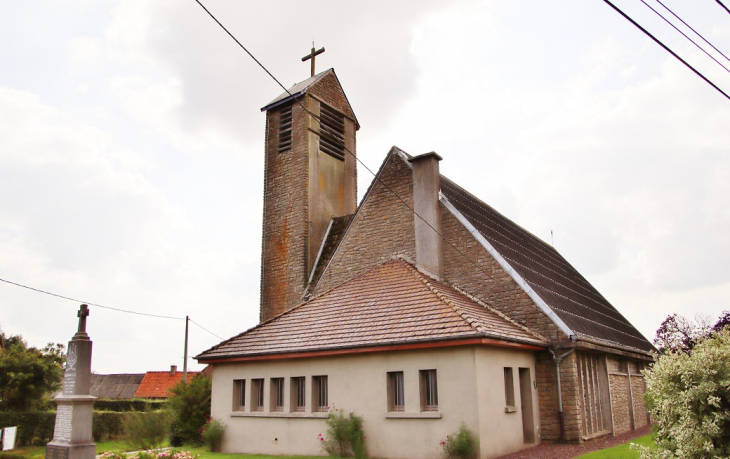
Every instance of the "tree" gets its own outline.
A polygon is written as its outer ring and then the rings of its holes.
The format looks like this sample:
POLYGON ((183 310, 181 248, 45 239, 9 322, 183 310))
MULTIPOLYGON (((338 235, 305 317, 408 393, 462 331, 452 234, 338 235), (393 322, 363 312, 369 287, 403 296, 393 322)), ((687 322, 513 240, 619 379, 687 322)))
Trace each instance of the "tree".
POLYGON ((720 316, 718 320, 714 325, 710 325, 711 321, 709 317, 697 315, 695 321, 691 321, 677 314, 671 314, 663 321, 656 333, 654 343, 661 353, 670 350, 686 352, 691 352, 697 343, 708 337, 714 332, 720 331, 728 325, 730 325, 730 310, 726 310, 720 316))
POLYGON ((43 404, 44 398, 59 388, 63 376, 64 346, 59 344, 49 343, 42 349, 31 347, 18 335, 8 337, 0 330, 0 411, 28 411, 40 408, 43 404))
POLYGON ((715 332, 695 345, 691 353, 680 350, 669 349, 664 355, 660 356, 652 367, 645 372, 647 406, 656 424, 654 436, 658 449, 641 448, 641 459, 693 458, 711 458, 730 457, 730 327, 719 332, 715 332))
POLYGON ((170 394, 167 405, 172 417, 172 433, 171 444, 178 447, 183 443, 187 444, 198 445, 202 443, 201 430, 210 416, 212 384, 210 378, 202 374, 198 374, 186 382, 180 381, 170 389, 170 394))

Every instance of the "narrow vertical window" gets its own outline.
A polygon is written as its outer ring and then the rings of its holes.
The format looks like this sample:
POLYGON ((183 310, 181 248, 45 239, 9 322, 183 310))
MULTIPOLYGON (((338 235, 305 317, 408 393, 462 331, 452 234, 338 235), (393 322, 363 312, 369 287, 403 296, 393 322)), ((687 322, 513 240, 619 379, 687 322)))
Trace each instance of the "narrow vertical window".
POLYGON ((504 383, 505 391, 506 409, 509 413, 511 408, 515 408, 515 403, 514 382, 513 369, 510 367, 504 367, 504 383))
POLYGON ((279 115, 278 152, 280 153, 291 149, 292 139, 292 106, 291 104, 286 107, 282 108, 279 115))
POLYGON ((251 403, 252 403, 251 410, 254 411, 263 411, 264 403, 264 379, 251 379, 252 384, 251 403))
POLYGON ((240 380, 234 380, 233 389, 233 411, 245 411, 246 393, 246 379, 240 380))
POLYGON ((271 378, 271 411, 283 411, 284 403, 284 378, 271 378))
POLYGON ((438 411, 437 375, 436 370, 420 370, 421 388, 421 403, 422 411, 438 411))
POLYGON ((315 411, 321 412, 325 412, 329 409, 328 402, 328 376, 313 376, 312 380, 313 384, 313 406, 315 411))
POLYGON ((332 156, 340 160, 345 160, 345 143, 344 136, 345 132, 344 115, 332 108, 322 103, 320 107, 320 151, 332 156))
POLYGON ((402 412, 405 406, 404 401, 404 380, 403 371, 398 372, 390 372, 387 374, 388 380, 388 410, 402 412))
POLYGON ((305 410, 306 399, 305 384, 305 377, 292 377, 291 380, 291 402, 292 406, 291 411, 294 412, 304 412, 305 410))

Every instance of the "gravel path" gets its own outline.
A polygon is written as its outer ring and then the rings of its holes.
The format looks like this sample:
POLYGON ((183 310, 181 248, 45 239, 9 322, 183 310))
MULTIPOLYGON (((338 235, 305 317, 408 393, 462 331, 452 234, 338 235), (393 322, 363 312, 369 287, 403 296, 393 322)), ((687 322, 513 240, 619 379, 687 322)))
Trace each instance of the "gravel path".
POLYGON ((625 433, 615 437, 608 436, 578 445, 552 444, 543 444, 500 457, 497 459, 571 459, 590 452, 618 445, 650 433, 650 427, 646 426, 636 430, 625 433))

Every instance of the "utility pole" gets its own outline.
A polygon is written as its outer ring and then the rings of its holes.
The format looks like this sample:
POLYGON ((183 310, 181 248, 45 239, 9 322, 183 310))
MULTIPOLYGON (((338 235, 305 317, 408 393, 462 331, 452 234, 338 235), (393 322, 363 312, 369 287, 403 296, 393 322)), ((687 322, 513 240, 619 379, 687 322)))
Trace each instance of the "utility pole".
POLYGON ((183 375, 182 380, 185 382, 187 379, 187 374, 188 352, 188 340, 189 320, 189 316, 186 316, 185 329, 184 355, 183 371, 183 375))

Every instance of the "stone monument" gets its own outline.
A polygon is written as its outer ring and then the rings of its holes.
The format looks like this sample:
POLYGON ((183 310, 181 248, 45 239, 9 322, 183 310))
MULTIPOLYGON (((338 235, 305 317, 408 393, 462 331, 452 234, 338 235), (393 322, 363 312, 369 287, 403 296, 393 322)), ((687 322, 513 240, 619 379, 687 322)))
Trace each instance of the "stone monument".
POLYGON ((86 319, 89 314, 88 306, 83 304, 78 312, 79 322, 78 330, 68 345, 65 373, 63 381, 62 393, 54 398, 57 408, 53 440, 47 444, 45 459, 94 459, 96 454, 96 447, 92 437, 92 410, 96 397, 90 395, 90 383, 92 343, 86 331, 86 319))

